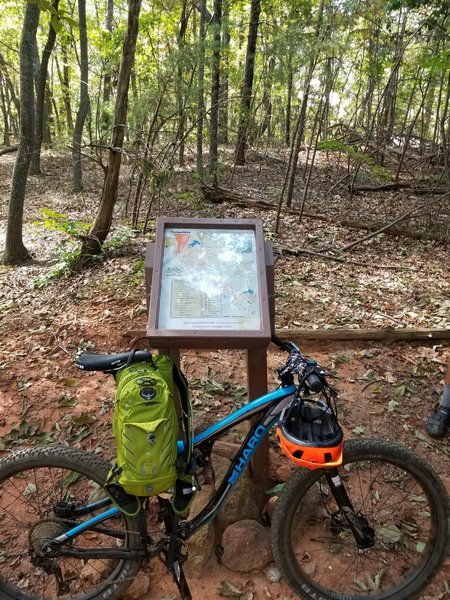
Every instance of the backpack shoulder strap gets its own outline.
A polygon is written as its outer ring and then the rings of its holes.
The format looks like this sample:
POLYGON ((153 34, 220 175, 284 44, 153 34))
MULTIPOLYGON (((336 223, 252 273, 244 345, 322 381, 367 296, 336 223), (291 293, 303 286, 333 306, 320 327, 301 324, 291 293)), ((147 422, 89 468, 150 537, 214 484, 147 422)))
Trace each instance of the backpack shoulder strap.
POLYGON ((185 452, 186 461, 189 465, 191 459, 192 449, 193 428, 192 409, 189 397, 188 384, 186 378, 179 368, 175 361, 172 361, 172 371, 174 382, 178 389, 180 398, 184 431, 186 436, 186 454, 185 452))

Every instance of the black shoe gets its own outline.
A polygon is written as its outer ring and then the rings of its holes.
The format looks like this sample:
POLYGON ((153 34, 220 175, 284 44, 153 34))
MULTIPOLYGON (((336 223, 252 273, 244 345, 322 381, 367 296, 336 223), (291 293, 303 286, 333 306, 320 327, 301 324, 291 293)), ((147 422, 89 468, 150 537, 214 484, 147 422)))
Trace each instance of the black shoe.
POLYGON ((440 438, 444 436, 447 427, 450 423, 450 409, 448 409, 439 407, 433 415, 429 417, 425 425, 425 430, 431 437, 436 438, 440 438))

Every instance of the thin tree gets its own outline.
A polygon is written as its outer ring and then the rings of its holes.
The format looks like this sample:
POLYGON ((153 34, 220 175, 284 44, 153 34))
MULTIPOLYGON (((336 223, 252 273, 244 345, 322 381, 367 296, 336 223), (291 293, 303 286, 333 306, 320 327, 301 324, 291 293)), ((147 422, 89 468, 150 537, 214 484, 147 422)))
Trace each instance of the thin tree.
POLYGON ((206 25, 206 0, 200 0, 199 8, 200 12, 199 37, 198 58, 198 79, 197 92, 198 96, 197 105, 197 154, 196 158, 197 166, 197 172, 201 178, 203 175, 203 128, 205 104, 204 99, 204 82, 205 60, 205 47, 206 25))
POLYGON ((83 190, 82 175, 81 150, 82 142, 82 137, 84 126, 89 110, 89 102, 88 79, 89 70, 88 65, 88 46, 86 16, 86 0, 78 0, 79 21, 80 65, 80 86, 79 105, 72 137, 72 182, 73 190, 76 194, 83 190))
POLYGON ((187 6, 187 0, 183 0, 182 10, 179 25, 179 29, 177 34, 178 52, 176 86, 176 97, 178 117, 178 125, 175 142, 178 147, 179 157, 179 163, 182 167, 184 163, 185 141, 186 114, 184 92, 184 80, 185 68, 184 64, 185 60, 186 37, 186 33, 188 25, 189 17, 191 13, 187 6))
POLYGON ((62 70, 59 63, 57 54, 54 55, 60 86, 62 98, 64 105, 66 119, 67 131, 72 132, 74 127, 73 123, 70 93, 70 80, 68 62, 67 43, 64 36, 60 36, 60 44, 62 59, 62 70))
POLYGON ((0 77, 0 99, 3 118, 3 143, 7 148, 10 144, 9 131, 9 112, 7 104, 6 95, 6 90, 4 90, 3 83, 2 79, 0 77))
POLYGON ((23 242, 23 220, 24 204, 28 174, 34 146, 35 111, 34 100, 34 48, 40 13, 39 4, 26 3, 20 48, 20 130, 19 147, 12 178, 5 248, 2 260, 4 264, 17 264, 30 258, 30 255, 23 242))
POLYGON ((293 82, 293 67, 292 50, 289 48, 287 59, 287 83, 286 106, 285 129, 285 145, 290 147, 291 139, 291 124, 292 104, 293 82))
POLYGON ((389 143, 393 134, 395 118, 395 109, 397 98, 397 89, 401 65, 404 52, 403 46, 408 16, 408 12, 403 13, 400 9, 398 20, 398 31, 394 53, 393 61, 394 63, 393 70, 389 78, 387 87, 385 91, 383 106, 380 115, 380 145, 385 145, 389 143))
POLYGON ((17 96, 13 82, 9 74, 8 68, 8 64, 2 53, 0 48, 0 73, 3 79, 12 102, 18 114, 20 113, 20 101, 17 96))
POLYGON ((132 67, 135 55, 141 5, 141 0, 129 0, 127 30, 124 41, 117 85, 114 121, 109 153, 108 165, 99 208, 94 222, 87 237, 83 242, 81 250, 81 260, 85 261, 92 255, 97 255, 101 252, 102 246, 110 230, 114 208, 117 198, 117 193, 128 107, 128 94, 132 67))
POLYGON ((237 142, 235 152, 235 160, 236 164, 241 165, 245 164, 245 153, 250 115, 250 111, 254 73, 255 56, 259 23, 259 19, 261 10, 260 4, 260 0, 252 0, 250 10, 250 18, 246 56, 244 83, 241 97, 240 112, 237 142))
MULTIPOLYGON (((302 102, 297 121, 295 133, 291 152, 292 156, 290 163, 290 171, 287 179, 286 206, 290 207, 292 203, 296 173, 301 146, 304 136, 308 104, 311 88, 311 83, 320 52, 320 45, 310 59, 307 72, 304 83, 302 102)), ((324 5, 324 0, 321 0, 319 10, 315 31, 315 36, 318 40, 321 31, 323 19, 324 5)))
POLYGON ((445 101, 440 120, 440 128, 443 157, 444 166, 442 175, 445 177, 446 185, 447 189, 450 190, 450 154, 449 150, 450 124, 450 120, 449 116, 450 110, 450 71, 448 71, 447 88, 445 101))
POLYGON ((230 56, 230 45, 231 41, 230 26, 230 3, 226 1, 223 8, 222 29, 222 37, 221 60, 222 67, 220 75, 219 109, 218 122, 218 142, 221 144, 228 144, 228 132, 229 98, 229 78, 230 56))
POLYGON ((51 54, 55 44, 59 21, 57 15, 59 0, 53 0, 48 34, 46 43, 42 53, 42 57, 40 62, 39 73, 36 91, 35 124, 35 147, 30 168, 30 174, 37 175, 41 173, 41 149, 43 140, 44 124, 44 114, 45 94, 48 75, 48 66, 51 54))
MULTIPOLYGON (((111 95, 111 67, 110 60, 106 58, 105 65, 105 70, 103 82, 103 101, 105 104, 109 103, 111 95)), ((111 34, 113 30, 114 18, 114 0, 107 0, 107 9, 105 21, 105 26, 107 31, 111 34)))
POLYGON ((211 97, 210 120, 209 158, 209 172, 214 175, 217 169, 218 153, 218 125, 219 105, 220 83, 221 36, 222 0, 214 0, 213 23, 213 49, 211 67, 211 97))

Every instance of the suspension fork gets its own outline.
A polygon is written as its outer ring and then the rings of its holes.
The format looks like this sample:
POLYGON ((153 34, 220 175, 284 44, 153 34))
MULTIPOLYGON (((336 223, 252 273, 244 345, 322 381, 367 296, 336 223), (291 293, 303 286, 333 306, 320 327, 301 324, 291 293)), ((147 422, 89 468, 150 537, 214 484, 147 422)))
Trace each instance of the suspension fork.
POLYGON ((364 515, 356 513, 353 507, 347 491, 336 467, 325 471, 325 476, 332 493, 340 510, 352 532, 359 548, 366 549, 374 546, 375 541, 373 528, 369 526, 369 523, 364 515))

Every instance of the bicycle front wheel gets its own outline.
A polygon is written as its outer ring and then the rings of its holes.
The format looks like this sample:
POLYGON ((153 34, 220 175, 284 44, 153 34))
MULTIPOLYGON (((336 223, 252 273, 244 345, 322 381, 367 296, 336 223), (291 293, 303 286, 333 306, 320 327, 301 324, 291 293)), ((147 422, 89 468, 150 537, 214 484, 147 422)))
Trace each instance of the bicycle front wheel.
POLYGON ((423 460, 407 449, 397 444, 375 440, 352 440, 345 444, 343 466, 339 468, 339 475, 349 497, 356 516, 366 524, 372 538, 372 546, 363 549, 358 546, 347 520, 338 507, 328 484, 324 470, 297 470, 286 485, 275 507, 272 524, 273 547, 276 561, 284 578, 302 598, 329 600, 371 599, 382 600, 412 600, 426 586, 446 557, 448 526, 448 497, 444 486, 434 470, 423 460))
POLYGON ((41 549, 44 544, 107 508, 105 491, 103 487, 109 468, 108 464, 96 456, 64 446, 49 446, 21 450, 0 461, 0 599, 5 600, 107 600, 120 599, 140 568, 140 561, 102 557, 103 551, 135 549, 140 548, 140 539, 136 521, 121 514, 97 525, 79 535, 62 547, 61 555, 42 556, 41 549), (95 558, 82 557, 83 550, 96 553, 95 558), (69 549, 74 556, 63 556, 64 547, 69 549))

